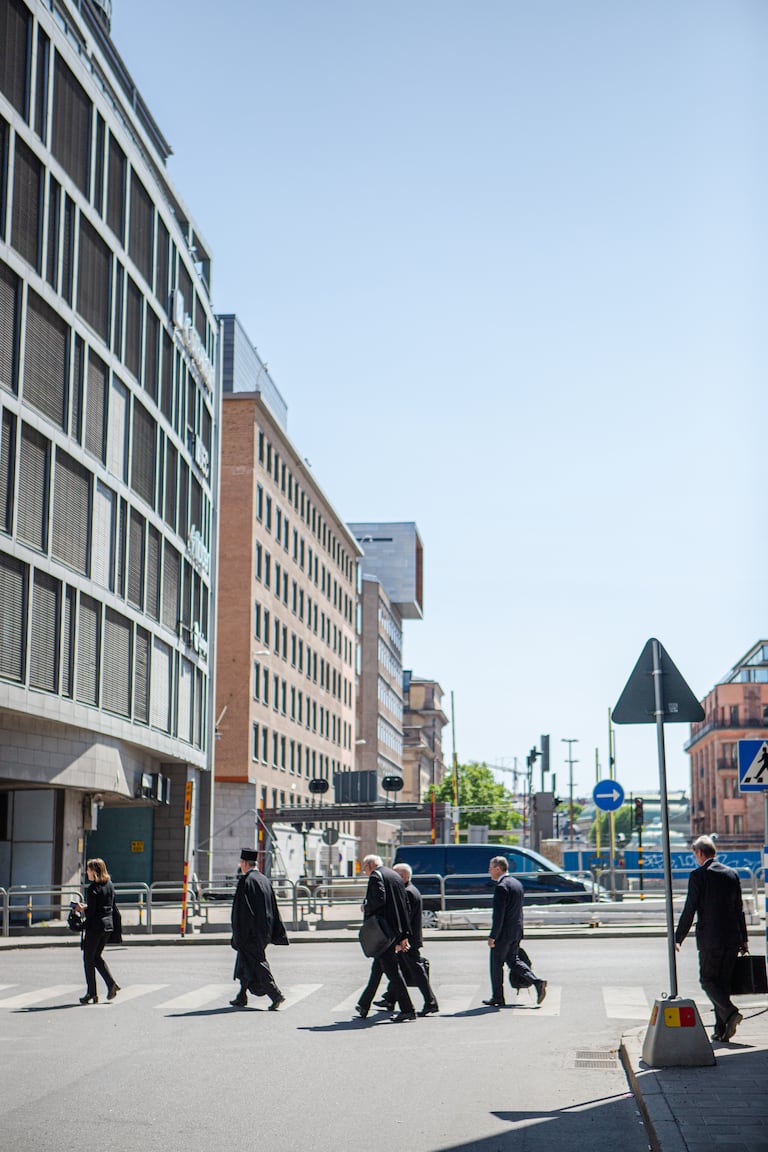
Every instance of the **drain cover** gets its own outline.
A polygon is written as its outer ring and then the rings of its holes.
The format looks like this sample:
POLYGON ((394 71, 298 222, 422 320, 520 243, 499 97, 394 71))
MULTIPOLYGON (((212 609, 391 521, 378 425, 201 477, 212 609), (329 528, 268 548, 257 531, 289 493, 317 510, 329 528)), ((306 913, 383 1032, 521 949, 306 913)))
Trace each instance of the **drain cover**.
POLYGON ((589 1068, 606 1069, 615 1068, 617 1061, 617 1055, 616 1051, 608 1050, 580 1050, 575 1053, 575 1057, 574 1064, 575 1068, 589 1068))

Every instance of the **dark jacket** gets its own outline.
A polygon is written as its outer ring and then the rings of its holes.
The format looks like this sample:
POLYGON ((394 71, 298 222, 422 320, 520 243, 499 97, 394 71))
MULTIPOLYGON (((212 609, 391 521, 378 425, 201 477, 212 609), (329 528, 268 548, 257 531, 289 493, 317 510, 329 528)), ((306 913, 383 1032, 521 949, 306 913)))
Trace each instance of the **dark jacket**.
POLYGON ((233 898, 232 915, 232 947, 239 951, 254 948, 261 951, 269 944, 288 944, 288 940, 271 883, 267 877, 254 868, 241 875, 233 898))
POLYGON ((676 943, 682 943, 689 931, 696 914, 696 933, 697 945, 700 950, 715 948, 738 948, 747 942, 747 929, 743 909, 741 888, 738 873, 713 857, 692 871, 689 877, 687 897, 675 934, 676 943))
POLYGON ((375 869, 369 876, 364 906, 364 918, 377 914, 383 915, 395 936, 395 943, 399 943, 409 935, 409 917, 405 884, 400 876, 393 870, 384 866, 375 869))
POLYGON ((87 933, 113 932, 113 925, 114 890, 111 880, 101 883, 91 882, 86 893, 85 929, 87 933))
POLYGON ((523 934, 523 889, 521 884, 515 877, 505 874, 497 882, 493 899, 492 923, 488 938, 504 943, 521 939, 523 934))
POLYGON ((411 881, 406 886, 406 895, 409 925, 409 943, 414 949, 419 949, 423 946, 422 898, 421 893, 411 881))

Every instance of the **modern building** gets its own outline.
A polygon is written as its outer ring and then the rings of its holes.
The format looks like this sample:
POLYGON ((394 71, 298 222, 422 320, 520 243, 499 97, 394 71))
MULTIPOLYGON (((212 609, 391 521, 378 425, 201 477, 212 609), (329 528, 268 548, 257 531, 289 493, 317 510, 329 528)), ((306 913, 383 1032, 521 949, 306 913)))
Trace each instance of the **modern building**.
POLYGON ((78 883, 85 854, 103 855, 118 881, 182 880, 185 793, 192 784, 191 843, 206 839, 211 721, 212 572, 219 398, 215 370, 217 325, 210 304, 211 256, 165 171, 170 149, 109 37, 109 0, 0 0, 0 781, 0 885, 78 883))
MULTIPOLYGON (((362 783, 370 781, 370 791, 361 799, 378 800, 393 794, 383 784, 403 779, 403 620, 421 619, 423 614, 423 547, 416 525, 411 522, 393 523, 365 522, 348 524, 349 529, 364 553, 360 561, 360 678, 357 705, 357 725, 359 737, 355 766, 362 783)), ((378 825, 358 825, 361 855, 375 851, 387 858, 398 834, 398 824, 393 821, 378 821, 378 825)))
POLYGON ((449 720, 442 709, 443 690, 437 681, 416 677, 410 670, 403 670, 403 782, 402 799, 417 802, 428 798, 432 787, 439 787, 445 775, 445 768, 442 746, 442 733, 449 720))
MULTIPOLYGON (((215 874, 234 872, 240 845, 255 843, 258 808, 296 808, 296 824, 311 823, 311 806, 319 801, 309 784, 323 779, 331 790, 333 778, 354 768, 356 735, 356 592, 358 545, 317 483, 306 460, 287 436, 287 406, 236 316, 221 316, 223 373, 221 516, 217 682, 216 812, 213 845, 215 874)), ((352 841, 347 828, 341 828, 345 844, 352 841)))
POLYGON ((768 740, 768 641, 758 641, 701 702, 705 712, 704 720, 691 725, 691 735, 685 746, 691 758, 691 830, 693 835, 717 833, 720 847, 753 847, 763 843, 763 795, 758 792, 741 792, 739 786, 738 759, 738 740, 768 740))

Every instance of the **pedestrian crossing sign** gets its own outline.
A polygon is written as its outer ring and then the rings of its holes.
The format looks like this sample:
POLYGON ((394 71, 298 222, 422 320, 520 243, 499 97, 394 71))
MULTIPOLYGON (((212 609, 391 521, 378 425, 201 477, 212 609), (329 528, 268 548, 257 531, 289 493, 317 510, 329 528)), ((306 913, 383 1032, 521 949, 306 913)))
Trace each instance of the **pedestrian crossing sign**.
POLYGON ((743 792, 768 790, 768 741, 754 740, 738 740, 739 789, 743 792))

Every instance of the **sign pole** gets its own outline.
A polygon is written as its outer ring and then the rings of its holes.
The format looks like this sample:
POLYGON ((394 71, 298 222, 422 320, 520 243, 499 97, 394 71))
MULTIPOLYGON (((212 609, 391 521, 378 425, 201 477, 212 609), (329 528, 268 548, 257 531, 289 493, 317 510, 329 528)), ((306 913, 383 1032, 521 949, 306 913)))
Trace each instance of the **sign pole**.
POLYGON ((190 834, 192 806, 193 783, 191 780, 186 782, 184 809, 184 855, 180 934, 183 939, 186 933, 188 901, 187 897, 189 872, 190 834))
POLYGON ((669 971, 670 979, 670 998, 677 998, 678 991, 676 961, 671 859, 669 829, 664 731, 664 702, 660 645, 657 640, 652 640, 653 661, 654 711, 656 725, 659 769, 663 851, 669 971))

